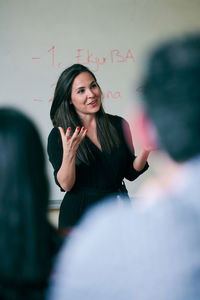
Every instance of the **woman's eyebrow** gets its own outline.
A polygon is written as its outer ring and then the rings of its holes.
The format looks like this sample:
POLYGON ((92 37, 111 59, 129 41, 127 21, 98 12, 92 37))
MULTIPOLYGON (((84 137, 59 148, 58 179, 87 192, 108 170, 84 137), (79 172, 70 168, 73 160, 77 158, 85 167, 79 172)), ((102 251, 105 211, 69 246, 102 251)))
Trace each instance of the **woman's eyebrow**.
POLYGON ((84 86, 79 86, 81 87, 78 87, 74 90, 77 90, 85 88, 84 86))
POLYGON ((96 83, 96 81, 94 79, 90 84, 90 85, 94 83, 96 83))
MULTIPOLYGON (((85 86, 81 86, 79 87, 78 87, 74 90, 77 90, 85 88, 85 86)), ((94 84, 92 83, 96 83, 96 82, 94 79, 93 81, 91 81, 89 85, 94 84)))

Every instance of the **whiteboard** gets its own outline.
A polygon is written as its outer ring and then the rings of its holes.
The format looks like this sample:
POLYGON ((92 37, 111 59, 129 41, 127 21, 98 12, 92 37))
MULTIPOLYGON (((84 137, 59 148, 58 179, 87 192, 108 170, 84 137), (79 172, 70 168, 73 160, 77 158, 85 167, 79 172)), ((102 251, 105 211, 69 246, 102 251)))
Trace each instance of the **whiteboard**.
MULTIPOLYGON (((46 150, 48 135, 52 127, 50 120, 49 113, 55 86, 59 76, 64 69, 74 63, 82 63, 88 66, 95 74, 104 94, 104 107, 106 112, 119 115, 126 118, 132 127, 134 121, 130 115, 130 104, 136 111, 138 101, 140 97, 140 74, 145 62, 145 56, 152 47, 161 41, 169 37, 200 29, 200 0, 103 0, 99 1, 91 0, 80 1, 68 0, 0 0, 0 38, 1 42, 0 51, 1 62, 0 75, 1 84, 0 95, 0 105, 13 105, 26 113, 34 120, 38 127, 46 150)), ((51 188, 51 200, 61 200, 63 196, 53 179, 53 171, 50 163, 47 163, 48 172, 51 188)), ((137 193, 139 186, 152 173, 151 168, 136 181, 127 184, 130 195, 134 197, 137 193)), ((135 144, 136 154, 140 149, 135 144)), ((151 166, 151 156, 149 160, 151 166)))

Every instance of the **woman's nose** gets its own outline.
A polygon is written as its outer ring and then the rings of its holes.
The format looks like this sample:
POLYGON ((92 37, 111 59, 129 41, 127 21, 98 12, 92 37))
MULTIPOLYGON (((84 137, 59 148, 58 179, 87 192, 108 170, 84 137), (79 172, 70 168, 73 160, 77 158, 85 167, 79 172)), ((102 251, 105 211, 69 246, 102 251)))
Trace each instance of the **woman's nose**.
POLYGON ((94 92, 90 89, 88 89, 87 93, 88 97, 93 97, 94 96, 94 92))

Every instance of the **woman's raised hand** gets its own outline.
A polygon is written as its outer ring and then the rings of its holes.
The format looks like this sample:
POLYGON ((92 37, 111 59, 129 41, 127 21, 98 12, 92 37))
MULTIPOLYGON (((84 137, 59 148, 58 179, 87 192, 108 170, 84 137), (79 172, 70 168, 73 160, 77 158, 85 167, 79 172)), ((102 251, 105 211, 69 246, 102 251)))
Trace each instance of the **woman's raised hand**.
POLYGON ((75 131, 74 132, 72 136, 71 133, 71 129, 72 128, 68 127, 65 134, 63 127, 58 127, 59 130, 61 135, 63 147, 63 152, 67 154, 68 153, 75 154, 81 142, 85 137, 87 133, 87 129, 84 127, 83 126, 80 130, 80 127, 76 127, 75 131))

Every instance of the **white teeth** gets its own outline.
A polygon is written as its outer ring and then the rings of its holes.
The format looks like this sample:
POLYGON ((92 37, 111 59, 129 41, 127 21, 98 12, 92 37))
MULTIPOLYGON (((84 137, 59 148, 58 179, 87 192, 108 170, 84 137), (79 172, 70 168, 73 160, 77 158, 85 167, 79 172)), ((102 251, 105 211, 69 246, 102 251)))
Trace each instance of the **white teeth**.
POLYGON ((96 103, 96 100, 93 101, 88 104, 92 104, 96 103))

